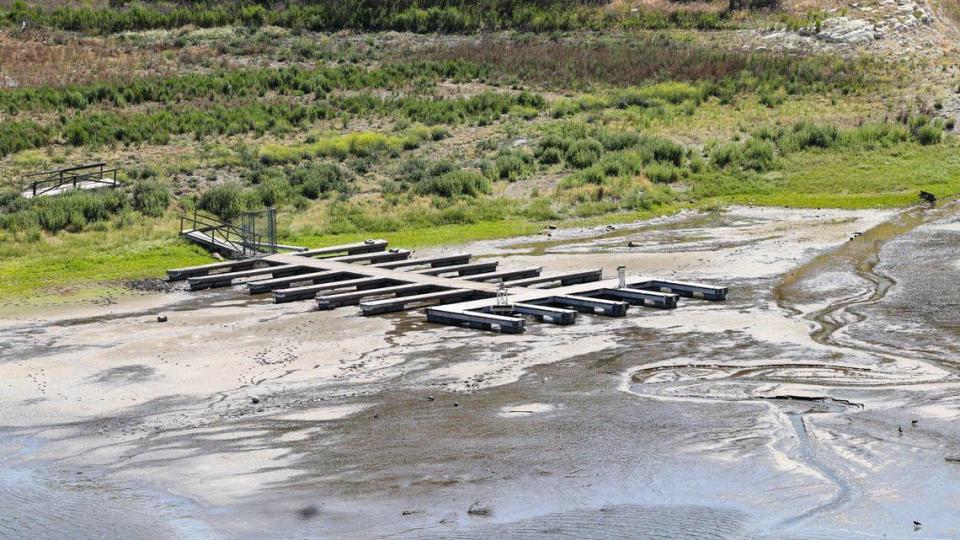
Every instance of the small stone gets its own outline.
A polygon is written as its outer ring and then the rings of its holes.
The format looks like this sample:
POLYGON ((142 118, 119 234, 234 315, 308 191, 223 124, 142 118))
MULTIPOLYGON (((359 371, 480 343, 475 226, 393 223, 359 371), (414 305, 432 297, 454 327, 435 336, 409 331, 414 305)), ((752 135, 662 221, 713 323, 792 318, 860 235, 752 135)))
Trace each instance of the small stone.
POLYGON ((492 509, 487 505, 483 504, 478 501, 472 504, 468 510, 468 514, 472 515, 481 516, 488 516, 492 514, 492 509))
POLYGON ((219 261, 224 261, 224 257, 219 253, 215 252, 213 252, 212 255, 213 258, 219 261))
POLYGON ((917 419, 913 419, 911 422, 912 426, 917 426, 919 422, 919 420, 917 419))
POLYGON ((426 398, 427 400, 432 402, 435 401, 435 397, 433 396, 428 395, 426 398))
POLYGON ((556 225, 552 224, 548 224, 547 227, 547 228, 551 230, 556 230, 558 227, 556 225))
POLYGON ((320 512, 316 505, 310 505, 300 509, 297 513, 303 519, 309 519, 316 516, 320 512))
POLYGON ((261 400, 260 399, 258 396, 252 396, 251 398, 251 402, 254 404, 259 404, 261 400))
POLYGON ((617 228, 613 225, 607 225, 606 228, 606 230, 611 231, 616 229, 617 228))
POLYGON ((158 315, 157 318, 157 322, 160 323, 167 322, 168 319, 167 316, 163 315, 158 315))
POLYGON ((629 241, 627 244, 627 246, 631 248, 637 247, 641 246, 639 242, 629 241))
POLYGON ((454 402, 453 405, 454 407, 458 407, 461 405, 457 402, 454 402))

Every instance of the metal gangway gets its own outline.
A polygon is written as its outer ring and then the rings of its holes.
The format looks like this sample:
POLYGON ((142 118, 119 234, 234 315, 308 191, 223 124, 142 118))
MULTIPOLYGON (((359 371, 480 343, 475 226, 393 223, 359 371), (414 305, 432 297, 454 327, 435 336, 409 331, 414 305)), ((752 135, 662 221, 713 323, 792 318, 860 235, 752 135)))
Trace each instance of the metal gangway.
POLYGON ((307 248, 278 244, 276 232, 276 212, 273 207, 260 211, 245 212, 241 214, 239 225, 196 210, 191 215, 183 213, 180 217, 179 235, 188 240, 229 258, 244 258, 259 257, 286 251, 303 251, 307 248))
POLYGON ((70 191, 103 188, 115 188, 120 185, 116 178, 116 172, 120 169, 107 169, 104 162, 84 165, 29 174, 21 176, 21 195, 27 198, 58 195, 70 191))

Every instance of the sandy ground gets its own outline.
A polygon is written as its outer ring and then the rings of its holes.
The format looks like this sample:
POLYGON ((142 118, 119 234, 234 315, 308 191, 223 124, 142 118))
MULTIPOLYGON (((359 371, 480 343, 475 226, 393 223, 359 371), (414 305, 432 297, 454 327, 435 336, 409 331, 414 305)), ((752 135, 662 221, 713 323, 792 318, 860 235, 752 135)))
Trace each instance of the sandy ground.
POLYGON ((244 288, 148 295, 115 304, 9 315, 0 322, 0 465, 0 496, 15 503, 0 511, 0 536, 101 537, 121 529, 145 537, 496 537, 500 536, 645 537, 960 537, 960 465, 944 459, 960 453, 955 355, 960 344, 957 321, 960 294, 943 286, 960 272, 960 232, 951 207, 905 213, 734 208, 719 214, 687 214, 605 230, 550 231, 549 235, 444 248, 429 253, 462 251, 502 259, 504 267, 535 265, 554 271, 603 267, 607 276, 624 264, 630 273, 715 282, 732 288, 727 303, 686 300, 673 312, 632 308, 625 319, 582 316, 572 328, 530 323, 525 335, 509 336, 427 324, 421 312, 364 318, 352 307, 319 313, 312 302, 273 305, 266 296, 248 297, 244 288), (916 305, 917 290, 938 290, 916 305))

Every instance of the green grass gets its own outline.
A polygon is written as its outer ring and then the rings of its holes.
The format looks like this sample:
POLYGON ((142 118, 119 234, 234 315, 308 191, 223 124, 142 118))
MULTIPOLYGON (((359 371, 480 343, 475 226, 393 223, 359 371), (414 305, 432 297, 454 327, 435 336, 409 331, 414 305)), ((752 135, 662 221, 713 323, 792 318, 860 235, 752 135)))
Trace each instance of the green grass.
POLYGON ((48 236, 44 240, 29 242, 4 241, 4 246, 0 252, 0 312, 27 306, 58 304, 100 297, 105 287, 115 286, 118 281, 151 277, 162 277, 168 268, 211 262, 210 256, 198 247, 189 245, 172 235, 175 225, 164 221, 171 226, 155 228, 149 223, 123 230, 91 231, 75 234, 64 233, 48 236))
POLYGON ((777 185, 775 192, 726 198, 725 202, 791 207, 860 209, 881 207, 888 208, 904 206, 917 202, 919 190, 928 191, 942 198, 960 196, 960 156, 956 141, 940 145, 928 146, 905 144, 879 150, 849 149, 838 151, 808 151, 792 154, 783 159, 783 169, 774 174, 777 185))
POLYGON ((470 241, 496 239, 535 233, 543 229, 544 224, 517 219, 506 219, 506 220, 437 226, 426 228, 411 228, 394 232, 378 233, 354 233, 330 235, 305 235, 295 236, 287 240, 295 245, 301 245, 313 247, 353 242, 377 236, 389 240, 392 246, 407 248, 419 248, 460 243, 470 241))

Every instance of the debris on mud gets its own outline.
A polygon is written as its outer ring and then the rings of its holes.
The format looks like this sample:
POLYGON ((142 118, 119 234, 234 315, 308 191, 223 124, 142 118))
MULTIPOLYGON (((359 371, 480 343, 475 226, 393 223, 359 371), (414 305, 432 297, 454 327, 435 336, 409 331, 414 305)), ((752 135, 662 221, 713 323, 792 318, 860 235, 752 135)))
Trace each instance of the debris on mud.
POLYGON ((168 321, 168 319, 166 315, 158 315, 157 318, 157 322, 159 323, 163 323, 168 321))
POLYGON ((298 510, 297 513, 301 519, 310 519, 316 516, 319 512, 319 508, 315 505, 309 505, 298 510))
POLYGON ((171 283, 159 278, 144 278, 124 281, 122 284, 125 288, 135 291, 148 292, 161 292, 165 293, 172 292, 178 288, 175 284, 171 283))
POLYGON ((491 507, 478 501, 472 504, 468 510, 467 514, 478 516, 487 516, 491 515, 493 511, 491 507))

